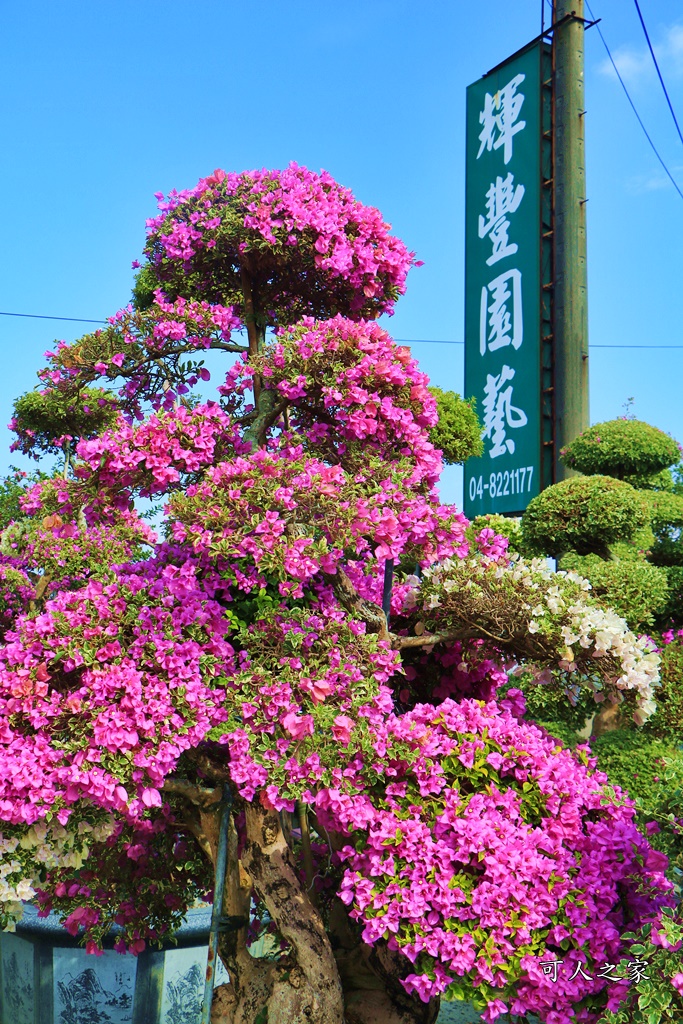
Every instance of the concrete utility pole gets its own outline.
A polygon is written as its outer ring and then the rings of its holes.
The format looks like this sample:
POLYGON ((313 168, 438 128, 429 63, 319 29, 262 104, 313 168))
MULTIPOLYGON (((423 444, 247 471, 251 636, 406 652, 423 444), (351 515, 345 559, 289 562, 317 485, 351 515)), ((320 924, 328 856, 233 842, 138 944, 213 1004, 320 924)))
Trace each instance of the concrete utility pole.
POLYGON ((554 389, 555 425, 555 471, 557 482, 572 474, 559 461, 559 450, 589 426, 586 212, 584 120, 584 0, 553 0, 553 14, 554 114, 553 144, 554 160, 554 389))

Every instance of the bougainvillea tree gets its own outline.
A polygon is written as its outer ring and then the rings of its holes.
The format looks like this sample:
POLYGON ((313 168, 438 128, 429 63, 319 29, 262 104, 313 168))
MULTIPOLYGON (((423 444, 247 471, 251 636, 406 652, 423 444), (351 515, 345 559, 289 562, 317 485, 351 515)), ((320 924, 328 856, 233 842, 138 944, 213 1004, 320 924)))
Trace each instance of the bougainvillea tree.
POLYGON ((159 199, 133 306, 113 316, 107 327, 50 353, 41 377, 44 395, 83 411, 85 389, 118 418, 80 433, 67 473, 26 489, 22 517, 3 534, 3 641, 0 651, 0 897, 5 922, 17 915, 19 899, 38 898, 96 951, 112 922, 121 926, 120 947, 135 951, 170 934, 194 898, 210 896, 224 794, 230 793, 229 851, 220 953, 231 978, 215 995, 214 1021, 279 1024, 432 1024, 441 996, 474 999, 491 1022, 503 1012, 534 1012, 548 1024, 596 1021, 604 1006, 618 1007, 628 981, 596 973, 626 951, 620 934, 657 916, 672 901, 661 858, 635 829, 633 807, 593 771, 585 752, 576 756, 522 718, 523 698, 517 689, 496 697, 514 664, 575 674, 600 694, 627 691, 639 716, 651 712, 658 657, 614 615, 594 604, 582 578, 507 556, 505 540, 485 528, 469 543, 463 514, 438 500, 441 454, 429 438, 437 423, 436 401, 409 350, 396 346, 375 318, 392 310, 414 259, 376 210, 363 206, 328 176, 293 166, 282 172, 214 173, 190 190, 159 199), (226 358, 213 399, 206 399, 206 350, 226 358), (155 533, 139 511, 143 498, 165 504, 155 533), (270 956, 255 958, 248 951, 258 929, 269 931, 270 956))

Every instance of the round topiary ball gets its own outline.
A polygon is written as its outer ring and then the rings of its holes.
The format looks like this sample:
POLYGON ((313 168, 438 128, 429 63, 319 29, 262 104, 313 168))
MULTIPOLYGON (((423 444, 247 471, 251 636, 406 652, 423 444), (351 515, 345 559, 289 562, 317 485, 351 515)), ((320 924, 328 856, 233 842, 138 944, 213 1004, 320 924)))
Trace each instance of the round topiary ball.
POLYGON ((564 465, 585 474, 604 474, 620 479, 632 476, 652 475, 678 462, 682 456, 677 441, 660 430, 642 421, 627 419, 617 419, 594 425, 586 430, 560 452, 564 465))
POLYGON ((429 439, 434 446, 442 451, 443 462, 447 465, 461 464, 472 456, 480 456, 483 452, 483 444, 481 434, 481 425, 477 417, 474 399, 465 400, 456 393, 431 386, 429 390, 437 403, 438 423, 429 431, 429 439))
POLYGON ((631 485, 608 476, 586 476, 567 479, 546 489, 530 502, 522 518, 522 534, 526 546, 540 554, 558 557, 571 549, 583 555, 595 553, 604 558, 609 557, 608 545, 616 541, 629 539, 648 522, 649 514, 645 501, 631 485))

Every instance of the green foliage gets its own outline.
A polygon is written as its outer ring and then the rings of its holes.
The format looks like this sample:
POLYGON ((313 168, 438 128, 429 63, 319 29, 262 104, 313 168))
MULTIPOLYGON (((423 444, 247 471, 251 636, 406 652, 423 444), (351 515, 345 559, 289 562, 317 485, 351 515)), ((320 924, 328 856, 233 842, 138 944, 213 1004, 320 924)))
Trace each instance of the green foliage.
POLYGON ((489 514, 475 517, 471 522, 467 530, 467 538, 472 544, 477 534, 485 528, 493 529, 497 534, 507 537, 509 542, 508 551, 512 553, 516 552, 525 557, 530 554, 525 546, 521 528, 521 522, 519 518, 508 517, 497 514, 489 514))
POLYGON ((643 491, 643 497, 647 502, 650 512, 650 519, 651 525, 656 534, 658 530, 668 526, 683 527, 683 496, 663 491, 643 491))
POLYGON ((671 469, 665 469, 655 474, 634 474, 625 476, 624 479, 637 489, 657 491, 658 492, 674 492, 674 477, 671 469))
POLYGON ((669 588, 669 598, 665 607, 661 612, 659 625, 661 629, 669 628, 673 623, 680 622, 683 605, 683 566, 664 566, 663 569, 667 576, 669 588))
POLYGON ((25 518, 26 514, 20 506, 20 499, 28 487, 39 480, 47 478, 45 473, 38 473, 28 474, 15 467, 11 467, 11 472, 4 478, 0 480, 0 533, 6 529, 11 522, 15 522, 25 518))
MULTIPOLYGON (((594 715, 598 709, 591 688, 577 686, 569 674, 560 670, 545 669, 540 673, 525 671, 514 675, 510 685, 519 687, 524 693, 526 705, 525 718, 541 726, 568 746, 575 745, 579 740, 576 734, 584 728, 587 719, 594 715)), ((507 690, 507 686, 500 690, 499 694, 507 690)))
POLYGON ((653 542, 649 557, 654 564, 664 566, 683 565, 683 495, 661 491, 651 491, 642 493, 650 508, 653 542))
POLYGON ((629 539, 648 522, 648 511, 644 500, 631 485, 608 476, 572 477, 546 489, 530 502, 522 518, 523 542, 538 553, 558 557, 573 549, 580 554, 597 553, 604 557, 609 556, 608 545, 616 541, 629 539))
POLYGON ((564 556, 559 565, 560 569, 573 570, 590 581, 594 594, 604 606, 612 608, 627 621, 632 630, 641 631, 654 625, 658 618, 668 608, 670 593, 668 576, 664 570, 643 560, 629 559, 608 562, 595 555, 581 556, 571 552, 564 556))
POLYGON ((660 651, 660 685, 655 692, 657 711, 643 728, 648 733, 667 738, 673 739, 683 744, 683 643, 681 637, 675 636, 671 643, 663 644, 660 651))
POLYGON ((86 388, 77 396, 67 397, 54 389, 28 392, 15 401, 12 426, 18 436, 17 448, 36 458, 40 452, 52 452, 63 445, 63 438, 69 438, 74 441, 95 437, 115 422, 117 413, 117 402, 108 392, 99 388, 86 388))
POLYGON ((656 538, 650 552, 650 560, 656 565, 668 568, 683 567, 683 537, 679 528, 669 527, 657 531, 656 538))
POLYGON ((622 480, 632 476, 651 476, 679 462, 681 453, 677 442, 668 435, 656 428, 639 420, 622 418, 601 423, 590 427, 561 451, 561 456, 565 465, 584 474, 596 474, 612 476, 622 480))
MULTIPOLYGON (((557 739, 565 746, 571 748, 581 742, 577 730, 565 722, 554 720, 546 721, 542 718, 533 718, 534 724, 545 730, 549 735, 557 739)), ((583 722, 580 728, 583 729, 583 722)))
POLYGON ((438 423, 430 430, 430 441, 442 451, 445 464, 449 465, 461 463, 473 456, 483 455, 483 443, 481 435, 481 425, 477 417, 475 409, 476 399, 463 400, 456 392, 442 390, 436 387, 430 387, 429 391, 437 401, 438 423))
POLYGON ((591 749, 599 770, 607 773, 610 783, 622 787, 636 803, 638 828, 645 832, 647 823, 655 821, 661 830, 650 837, 651 844, 670 858, 669 876, 678 885, 683 878, 683 751, 673 738, 659 738, 641 730, 619 729, 591 739, 591 749))
POLYGON ((154 293, 159 287, 159 282, 155 274, 151 264, 145 264, 138 272, 136 276, 132 295, 134 308, 140 311, 144 311, 150 308, 154 301, 154 293))
POLYGON ((635 531, 629 541, 617 541, 610 545, 610 554, 612 558, 622 560, 649 561, 650 552, 655 542, 655 536, 649 524, 644 527, 635 531))
POLYGON ((646 964, 645 971, 632 978, 618 1012, 607 1011, 600 1019, 599 1024, 679 1024, 683 1018, 683 994, 680 990, 682 971, 680 944, 683 940, 683 918, 680 911, 665 907, 658 933, 666 938, 666 947, 652 942, 652 925, 647 924, 637 933, 626 933, 624 938, 630 942, 629 955, 622 960, 619 973, 628 978, 629 965, 638 961, 646 964), (677 983, 677 988, 672 984, 673 978, 677 983))

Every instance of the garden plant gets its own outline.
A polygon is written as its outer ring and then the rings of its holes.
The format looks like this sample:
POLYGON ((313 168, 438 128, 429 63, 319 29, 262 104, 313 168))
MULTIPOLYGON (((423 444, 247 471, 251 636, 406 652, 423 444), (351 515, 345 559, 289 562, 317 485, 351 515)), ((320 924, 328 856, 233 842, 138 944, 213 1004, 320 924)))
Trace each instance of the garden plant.
MULTIPOLYGON (((581 474, 548 489, 530 504, 520 524, 497 524, 509 534, 511 543, 528 555, 543 552, 558 558, 559 567, 576 571, 590 581, 594 598, 615 610, 637 631, 647 629, 660 654, 660 676, 656 712, 640 727, 635 726, 622 695, 613 692, 597 715, 583 693, 568 691, 551 671, 541 687, 529 674, 524 676, 528 718, 538 721, 570 745, 576 745, 587 718, 592 721, 591 752, 600 768, 635 801, 638 825, 649 834, 652 844, 669 858, 667 873, 680 899, 683 886, 683 613, 681 599, 683 575, 683 495, 679 443, 662 431, 629 415, 590 427, 561 453, 566 466, 581 474)), ((678 948, 680 924, 667 922, 668 935, 677 937, 670 950, 665 942, 650 960, 648 977, 633 985, 619 1012, 605 1017, 605 1021, 677 1021, 683 1016, 681 957, 678 948), (678 997, 671 991, 672 972, 678 997)), ((631 936, 634 950, 652 949, 648 927, 631 936)))
MULTIPOLYGON (((215 172, 191 189, 158 196, 132 304, 111 317, 106 327, 48 353, 39 389, 18 401, 13 426, 22 452, 59 458, 58 468, 23 488, 7 484, 1 551, 0 740, 0 908, 9 927, 28 898, 58 912, 94 954, 114 922, 122 928, 119 948, 136 952, 169 937, 192 902, 212 894, 221 813, 230 813, 224 910, 233 927, 221 933, 219 951, 231 980, 216 991, 212 1021, 223 1024, 433 1024, 442 998, 472 1000, 488 1020, 531 1013, 546 1024, 595 1023, 630 997, 633 935, 647 928, 651 949, 676 948, 675 894, 664 856, 636 826, 634 805, 596 769, 585 747, 573 751, 525 718, 524 695, 508 673, 553 674, 565 687, 604 701, 619 694, 639 723, 654 713, 659 658, 649 641, 593 597, 583 576, 509 553, 507 540, 489 527, 472 531, 460 511, 440 503, 437 488, 443 458, 462 461, 479 444, 472 408, 454 396, 433 392, 408 349, 396 345, 377 318, 392 311, 415 259, 382 218, 327 175, 293 165, 282 171, 215 172), (269 956, 253 957, 248 950, 263 929, 270 933, 269 956)), ((669 971, 672 1000, 679 980, 669 971)))

